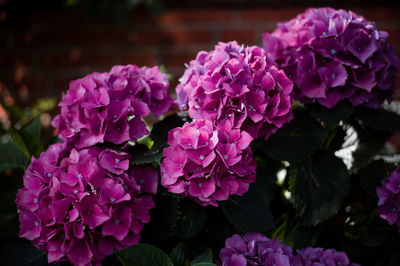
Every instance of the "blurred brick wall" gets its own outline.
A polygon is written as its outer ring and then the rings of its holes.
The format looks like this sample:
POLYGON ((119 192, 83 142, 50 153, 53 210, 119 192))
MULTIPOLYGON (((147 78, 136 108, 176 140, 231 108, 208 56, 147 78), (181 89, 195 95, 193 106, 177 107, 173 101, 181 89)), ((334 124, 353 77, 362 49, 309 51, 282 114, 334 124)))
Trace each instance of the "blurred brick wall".
MULTIPOLYGON (((235 40, 248 45, 261 44, 261 33, 275 29, 277 21, 287 20, 304 11, 304 8, 268 8, 252 7, 247 9, 227 8, 190 8, 182 9, 178 8, 168 9, 161 16, 135 10, 124 24, 119 24, 104 22, 87 22, 83 13, 66 11, 31 13, 21 18, 23 22, 13 24, 0 28, 0 82, 13 93, 24 92, 28 89, 31 100, 46 96, 60 97, 61 91, 68 88, 68 82, 94 71, 107 71, 114 64, 134 64, 151 66, 161 64, 165 65, 168 71, 177 79, 184 72, 184 63, 193 59, 198 51, 211 49, 219 41, 235 40)), ((371 20, 376 21, 379 28, 390 32, 390 40, 400 52, 400 7, 368 7, 351 9, 371 20)))

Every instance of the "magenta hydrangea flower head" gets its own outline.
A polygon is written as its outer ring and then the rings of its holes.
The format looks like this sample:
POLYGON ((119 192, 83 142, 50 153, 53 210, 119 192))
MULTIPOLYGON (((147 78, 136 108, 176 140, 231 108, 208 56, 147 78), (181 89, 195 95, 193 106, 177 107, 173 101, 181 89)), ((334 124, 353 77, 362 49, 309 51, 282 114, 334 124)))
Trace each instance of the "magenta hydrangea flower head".
POLYGON ((308 248, 297 250, 298 255, 294 256, 290 265, 297 266, 325 265, 332 266, 340 265, 347 266, 359 266, 358 264, 350 262, 348 257, 345 252, 336 251, 335 249, 328 249, 307 247, 308 248))
POLYGON ((390 176, 382 180, 382 186, 376 188, 377 195, 379 200, 378 199, 378 204, 377 211, 381 218, 386 220, 390 225, 396 224, 400 232, 400 218, 399 220, 400 212, 400 167, 397 167, 391 174, 390 176))
POLYGON ((315 100, 327 108, 332 108, 340 101, 347 99, 355 106, 363 104, 375 108, 379 107, 384 100, 392 100, 396 83, 396 75, 399 70, 399 60, 396 55, 394 48, 388 41, 388 32, 379 31, 374 23, 350 11, 340 10, 329 8, 311 8, 290 21, 278 24, 278 28, 271 33, 264 33, 263 37, 264 49, 278 64, 294 82, 294 99, 307 103, 315 100))
POLYGON ((190 123, 186 123, 180 128, 176 128, 170 131, 168 137, 168 142, 169 146, 163 150, 164 158, 161 164, 161 184, 171 192, 192 198, 202 206, 210 205, 218 206, 217 201, 227 200, 230 195, 234 194, 241 195, 248 191, 249 184, 255 181, 256 171, 256 164, 252 156, 252 152, 249 146, 252 138, 247 132, 234 129, 230 120, 226 119, 221 121, 217 127, 209 120, 196 120, 190 123))
POLYGON ((237 266, 262 265, 289 266, 292 258, 292 249, 288 246, 283 245, 278 239, 272 240, 260 233, 247 233, 242 236, 236 234, 231 237, 226 239, 224 248, 222 248, 219 255, 222 261, 222 266, 237 266))
POLYGON ((122 152, 118 153, 107 149, 95 148, 79 150, 67 149, 64 143, 53 145, 37 159, 33 158, 24 176, 24 187, 18 191, 16 201, 18 209, 20 224, 20 237, 28 238, 36 247, 48 252, 48 262, 68 261, 75 265, 89 265, 99 263, 114 250, 138 243, 142 226, 150 221, 149 210, 154 207, 152 196, 157 190, 158 173, 156 169, 144 166, 140 167, 132 167, 128 171, 129 155, 122 152))
POLYGON ((57 129, 60 138, 73 144, 78 149, 90 147, 98 143, 109 142, 120 144, 130 141, 134 142, 141 137, 149 133, 141 117, 147 116, 152 111, 157 117, 169 109, 173 101, 168 92, 168 81, 166 75, 158 71, 157 67, 151 68, 144 67, 140 68, 133 65, 126 66, 114 66, 109 73, 94 73, 80 79, 71 82, 69 90, 63 95, 62 100, 59 104, 61 108, 61 114, 55 117, 51 124, 57 129))
POLYGON ((291 105, 292 84, 283 71, 278 69, 273 62, 268 60, 263 49, 255 46, 251 47, 240 46, 236 41, 226 43, 221 42, 210 52, 200 52, 195 60, 191 61, 184 74, 180 79, 180 83, 176 88, 178 106, 182 109, 188 108, 189 116, 195 119, 209 119, 218 122, 224 119, 230 119, 233 126, 247 132, 254 138, 267 137, 292 118, 291 105))

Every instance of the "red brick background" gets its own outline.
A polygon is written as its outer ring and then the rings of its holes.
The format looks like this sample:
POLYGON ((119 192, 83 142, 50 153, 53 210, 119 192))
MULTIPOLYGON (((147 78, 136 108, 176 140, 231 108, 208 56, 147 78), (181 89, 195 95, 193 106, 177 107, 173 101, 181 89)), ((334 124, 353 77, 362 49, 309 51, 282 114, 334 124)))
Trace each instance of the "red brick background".
MULTIPOLYGON (((85 19, 85 12, 73 11, 40 11, 25 13, 20 23, 12 23, 0 27, 0 88, 5 87, 14 94, 28 89, 31 100, 46 96, 60 97, 61 91, 68 88, 68 82, 94 71, 106 71, 116 64, 158 65, 162 63, 177 80, 184 70, 184 63, 193 59, 198 51, 211 49, 219 41, 237 40, 247 45, 261 45, 261 33, 275 29, 277 21, 287 20, 304 11, 305 7, 271 7, 260 5, 243 8, 225 6, 217 8, 206 7, 168 8, 161 14, 156 15, 142 10, 132 11, 124 23, 112 23, 108 21, 92 21, 85 19)), ((350 7, 356 12, 363 15, 369 20, 375 20, 379 28, 390 32, 390 40, 400 52, 400 8, 395 6, 385 7, 369 6, 367 7, 350 7)))

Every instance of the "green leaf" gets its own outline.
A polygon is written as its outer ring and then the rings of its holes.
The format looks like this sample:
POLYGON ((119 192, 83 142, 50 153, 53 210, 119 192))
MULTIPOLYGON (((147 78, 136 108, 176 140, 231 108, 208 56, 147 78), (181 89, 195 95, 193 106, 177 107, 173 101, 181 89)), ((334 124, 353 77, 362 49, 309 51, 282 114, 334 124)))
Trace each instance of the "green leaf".
POLYGON ((204 226, 207 217, 206 214, 205 208, 200 206, 196 203, 190 200, 185 201, 180 201, 180 210, 182 214, 180 215, 175 228, 174 234, 181 238, 186 239, 194 236, 200 233, 200 232, 204 226))
POLYGON ((274 227, 272 212, 269 207, 270 201, 269 195, 264 191, 258 181, 250 185, 249 191, 242 196, 231 196, 228 201, 223 201, 222 204, 223 210, 227 218, 235 227, 243 232, 249 232, 253 231, 258 232, 262 232, 274 227))
POLYGON ((192 266, 218 266, 216 264, 212 263, 195 263, 197 264, 192 264, 192 266))
POLYGON ((380 161, 374 161, 359 171, 358 174, 360 177, 360 183, 362 188, 372 196, 372 197, 377 198, 376 192, 376 188, 381 185, 381 181, 390 174, 387 170, 383 161, 379 160, 380 161))
POLYGON ((294 113, 294 119, 288 124, 274 134, 271 135, 264 145, 264 152, 271 157, 277 160, 283 160, 293 162, 301 161, 306 157, 312 154, 324 141, 326 137, 326 133, 322 127, 304 110, 296 110, 294 113))
POLYGON ((22 240, 14 240, 16 241, 8 242, 6 246, 1 246, 0 251, 0 260, 2 265, 38 265, 36 266, 43 265, 48 265, 47 260, 47 254, 39 249, 38 249, 33 246, 28 241, 22 240))
POLYGON ((174 247, 169 255, 174 264, 174 266, 186 266, 189 262, 185 253, 186 246, 182 243, 181 243, 174 247))
POLYGON ((131 164, 132 165, 147 164, 155 162, 156 163, 160 163, 163 153, 162 149, 158 148, 153 148, 149 150, 146 145, 142 144, 135 144, 134 146, 130 147, 127 151, 131 156, 130 162, 131 164))
POLYGON ((297 165, 291 172, 290 187, 295 208, 298 216, 302 217, 302 223, 307 226, 315 225, 331 217, 336 214, 348 193, 350 180, 349 174, 343 161, 330 154, 322 153, 311 156, 311 159, 302 164, 297 165))
POLYGON ((47 112, 50 111, 56 107, 58 102, 57 98, 53 97, 46 97, 44 98, 38 99, 36 103, 35 103, 33 107, 33 111, 37 113, 47 112))
POLYGON ((19 120, 23 118, 24 117, 24 113, 22 109, 18 106, 14 104, 10 105, 5 104, 3 106, 10 115, 11 119, 15 120, 19 120))
POLYGON ((25 131, 30 134, 34 136, 40 136, 41 127, 40 120, 40 116, 37 116, 31 123, 24 128, 25 131))
POLYGON ((10 135, 13 142, 25 155, 26 157, 30 158, 31 156, 31 155, 24 141, 18 131, 14 129, 11 129, 10 131, 10 135))
POLYGON ((137 266, 173 266, 171 259, 160 249, 154 246, 146 244, 140 244, 125 248, 116 252, 116 254, 122 264, 122 265, 137 266))
POLYGON ((23 150, 28 157, 32 156, 38 157, 39 155, 44 149, 43 145, 40 138, 40 132, 41 128, 40 121, 40 117, 38 116, 28 125, 19 130, 11 129, 10 134, 13 140, 17 145, 19 147, 23 150))
POLYGON ((381 131, 389 132, 393 133, 400 132, 400 115, 394 112, 382 109, 375 109, 363 107, 358 107, 355 114, 356 118, 360 120, 363 124, 370 128, 375 129, 381 131))
POLYGON ((387 132, 382 132, 375 130, 369 129, 359 128, 356 130, 358 135, 357 144, 357 148, 352 153, 353 163, 352 161, 351 171, 356 172, 365 166, 380 152, 391 135, 391 133, 387 132))
POLYGON ((211 263, 212 261, 213 255, 211 249, 208 248, 202 253, 197 256, 193 259, 192 264, 201 263, 211 263))
POLYGON ((168 238, 172 233, 177 222, 178 216, 178 199, 168 196, 161 196, 155 198, 155 207, 150 211, 151 219, 150 223, 146 224, 141 233, 142 237, 141 240, 147 243, 158 245, 168 238))
POLYGON ((29 162, 29 160, 25 153, 13 143, 7 143, 3 144, 0 144, 0 171, 5 171, 3 170, 19 168, 25 169, 29 162))
POLYGON ((323 126, 328 129, 331 129, 341 121, 346 119, 348 117, 354 112, 354 108, 350 102, 344 101, 338 103, 333 109, 329 109, 318 104, 307 105, 307 109, 312 117, 318 121, 320 121, 323 126))
POLYGON ((155 124, 151 132, 150 136, 151 138, 154 142, 153 149, 161 149, 167 146, 168 136, 168 132, 172 129, 177 127, 181 127, 187 120, 188 122, 188 118, 185 113, 181 113, 177 115, 172 115, 165 118, 159 122, 155 124))

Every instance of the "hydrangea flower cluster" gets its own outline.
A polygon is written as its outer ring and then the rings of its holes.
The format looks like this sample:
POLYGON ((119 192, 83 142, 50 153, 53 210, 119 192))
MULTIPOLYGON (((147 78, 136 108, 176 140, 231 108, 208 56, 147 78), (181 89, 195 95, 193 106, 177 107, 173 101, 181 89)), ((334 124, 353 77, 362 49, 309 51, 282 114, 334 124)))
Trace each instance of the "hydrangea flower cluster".
POLYGON ((160 72, 157 67, 150 68, 144 67, 140 68, 134 65, 126 66, 114 66, 109 73, 94 73, 80 79, 71 82, 69 89, 63 96, 59 105, 61 109, 61 114, 55 117, 52 124, 57 130, 60 138, 73 144, 78 149, 86 148, 98 143, 109 142, 120 144, 130 141, 134 142, 139 138, 149 133, 142 118, 151 112, 158 117, 169 109, 173 102, 168 93, 169 84, 166 75, 160 72))
POLYGON ((382 186, 376 188, 377 195, 379 199, 378 202, 377 212, 381 218, 386 220, 390 225, 396 224, 400 232, 400 218, 399 220, 400 212, 400 167, 397 167, 391 174, 389 177, 385 178, 382 182, 382 186))
POLYGON ((388 41, 388 33, 378 30, 374 22, 367 21, 362 17, 350 11, 338 10, 330 8, 312 8, 285 23, 278 23, 278 28, 273 32, 263 34, 264 48, 294 82, 294 99, 307 103, 315 100, 327 108, 332 108, 340 101, 347 99, 355 106, 363 104, 375 108, 379 107, 384 100, 392 100, 396 83, 396 74, 399 70, 399 60, 396 56, 395 49, 388 41))
POLYGON ((111 254, 114 249, 118 249, 138 243, 142 226, 150 221, 149 210, 154 207, 152 196, 157 191, 158 173, 156 169, 148 167, 137 167, 128 169, 130 156, 124 152, 118 153, 109 149, 93 148, 80 150, 68 149, 63 142, 52 146, 37 159, 33 158, 24 176, 24 187, 18 191, 16 202, 18 208, 20 224, 20 236, 32 241, 34 246, 48 252, 48 262, 69 261, 75 265, 86 265, 99 264, 102 259, 111 254))
POLYGON ((237 266, 260 265, 266 265, 289 266, 292 258, 292 249, 288 246, 284 245, 277 239, 272 240, 260 233, 246 233, 243 237, 236 234, 231 237, 226 239, 224 248, 222 248, 219 255, 222 261, 222 266, 237 266))
POLYGON ((272 240, 260 233, 247 233, 242 236, 236 234, 231 237, 226 239, 224 248, 222 248, 219 255, 222 261, 222 266, 272 265, 281 266, 316 266, 321 265, 334 266, 338 265, 349 266, 358 266, 358 264, 352 263, 351 264, 345 252, 339 252, 333 249, 328 249, 307 247, 306 249, 297 250, 297 255, 293 255, 291 247, 284 245, 277 239, 272 240))
POLYGON ((334 266, 338 265, 349 266, 359 266, 358 264, 352 263, 349 261, 348 257, 345 252, 340 252, 333 249, 328 249, 307 247, 306 249, 297 250, 298 255, 293 257, 291 265, 296 266, 311 266, 323 265, 334 266))
POLYGON ((251 47, 240 46, 236 41, 226 43, 221 42, 210 52, 199 52, 196 59, 190 62, 176 89, 178 98, 178 105, 182 110, 188 108, 189 116, 195 119, 209 119, 218 122, 224 119, 230 119, 233 126, 247 132, 254 138, 267 137, 292 118, 291 105, 291 96, 293 84, 287 77, 284 72, 276 67, 273 62, 268 60, 263 49, 255 46, 251 47))
POLYGON ((255 180, 256 174, 256 164, 253 158, 249 145, 253 138, 247 132, 235 129, 229 119, 223 119, 216 128, 211 120, 196 120, 190 123, 186 123, 180 128, 176 128, 170 131, 168 135, 168 141, 169 147, 164 149, 164 158, 161 165, 161 184, 169 189, 168 191, 195 199, 200 205, 204 206, 209 205, 218 206, 217 201, 227 200, 230 195, 234 194, 241 195, 248 191, 249 184, 255 180))

